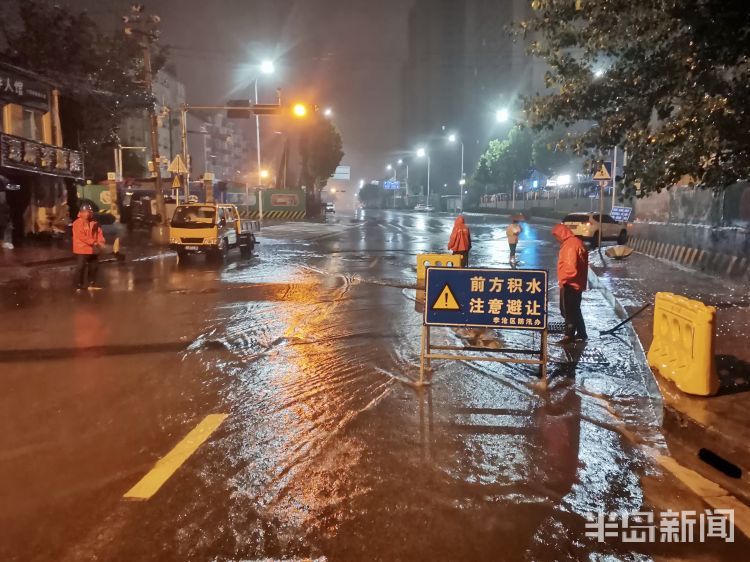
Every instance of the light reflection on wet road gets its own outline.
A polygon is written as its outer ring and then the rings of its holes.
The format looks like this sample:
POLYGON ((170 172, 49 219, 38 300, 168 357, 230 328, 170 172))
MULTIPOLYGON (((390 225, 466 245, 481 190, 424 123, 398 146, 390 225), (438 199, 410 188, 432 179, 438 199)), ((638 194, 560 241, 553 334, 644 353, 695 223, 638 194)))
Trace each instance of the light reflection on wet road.
MULTIPOLYGON (((603 352, 595 362, 554 366, 548 391, 537 389, 533 369, 470 363, 438 364, 433 387, 417 389, 420 318, 410 297, 416 253, 444 249, 453 217, 367 211, 356 218, 339 217, 334 225, 268 227, 256 256, 247 261, 234 260, 219 269, 198 259, 178 266, 172 257, 104 268, 106 291, 89 297, 69 294, 67 273, 47 269, 30 283, 8 286, 0 303, 6 326, 0 359, 3 374, 0 410, 5 431, 0 439, 0 480, 15 485, 2 487, 0 521, 9 532, 0 551, 9 560, 223 560, 325 556, 332 560, 577 560, 651 551, 616 542, 600 545, 584 537, 584 514, 593 511, 635 511, 650 507, 641 480, 657 471, 643 450, 664 447, 658 429, 659 404, 644 368, 624 340, 591 341, 589 346, 603 352), (227 421, 148 503, 123 503, 120 496, 207 413, 228 412, 227 421)), ((474 242, 471 263, 502 267, 509 257, 502 218, 469 216, 474 242)), ((554 268, 555 247, 547 226, 526 226, 520 246, 521 266, 554 268)), ((600 294, 589 290, 583 302, 592 334, 618 322, 600 294)), ((437 337, 457 341, 447 329, 437 337)))

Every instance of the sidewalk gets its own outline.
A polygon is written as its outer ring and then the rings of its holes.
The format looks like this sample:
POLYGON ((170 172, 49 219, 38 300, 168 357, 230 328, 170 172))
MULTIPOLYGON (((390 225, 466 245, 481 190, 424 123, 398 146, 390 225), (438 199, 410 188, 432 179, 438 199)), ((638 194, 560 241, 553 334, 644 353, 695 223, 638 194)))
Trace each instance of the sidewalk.
MULTIPOLYGON (((0 248, 0 284, 13 280, 28 278, 33 268, 44 266, 61 266, 72 265, 74 261, 69 236, 46 240, 30 238, 25 240, 23 244, 12 249, 0 248)), ((111 227, 105 227, 104 231, 108 245, 100 259, 104 262, 114 258, 112 254, 112 244, 116 238, 120 237, 121 245, 120 252, 127 258, 142 257, 164 253, 168 251, 167 247, 158 246, 151 244, 149 233, 136 231, 128 233, 124 228, 115 230, 111 227)))
MULTIPOLYGON (((649 302, 654 303, 655 292, 664 291, 686 296, 717 308, 717 320, 715 358, 721 384, 719 395, 712 397, 697 397, 684 394, 671 382, 657 375, 656 379, 664 399, 664 424, 671 448, 681 449, 695 469, 750 502, 750 441, 747 436, 750 429, 750 294, 747 285, 702 273, 637 253, 622 261, 607 259, 602 263, 597 253, 591 252, 591 265, 601 289, 628 315, 649 302), (722 459, 734 465, 717 469, 722 459), (726 476, 738 468, 742 471, 740 475, 726 476)), ((632 322, 645 351, 650 348, 653 331, 653 309, 648 309, 632 322)))

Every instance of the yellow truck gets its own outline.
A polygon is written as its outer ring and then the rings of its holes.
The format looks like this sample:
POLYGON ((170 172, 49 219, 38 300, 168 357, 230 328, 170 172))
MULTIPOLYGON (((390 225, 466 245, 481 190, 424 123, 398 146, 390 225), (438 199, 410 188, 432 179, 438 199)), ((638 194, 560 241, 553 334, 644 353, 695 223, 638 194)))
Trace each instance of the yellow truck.
POLYGON ((256 243, 255 235, 260 229, 258 221, 241 219, 237 209, 234 205, 217 203, 192 203, 177 206, 170 222, 170 248, 176 251, 181 259, 190 254, 205 254, 212 258, 223 260, 231 248, 238 248, 243 256, 250 256, 256 243))

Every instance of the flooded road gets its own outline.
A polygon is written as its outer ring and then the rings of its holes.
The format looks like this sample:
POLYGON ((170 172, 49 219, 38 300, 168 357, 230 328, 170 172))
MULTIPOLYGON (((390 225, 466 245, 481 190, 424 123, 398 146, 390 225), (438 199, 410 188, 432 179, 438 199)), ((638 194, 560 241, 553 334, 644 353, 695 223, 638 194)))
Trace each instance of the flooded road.
MULTIPOLYGON (((101 268, 104 291, 77 296, 70 291, 70 270, 47 268, 26 282, 3 285, 0 410, 4 430, 0 438, 0 554, 4 560, 220 560, 321 558, 331 560, 642 560, 698 553, 714 560, 733 554, 732 545, 665 545, 600 542, 584 535, 587 513, 678 509, 691 499, 653 463, 652 455, 665 449, 659 429, 661 405, 650 374, 630 338, 592 338, 576 361, 553 348, 549 388, 541 388, 534 367, 437 361, 432 386, 417 387, 421 317, 415 310, 415 254, 445 249, 453 216, 362 210, 356 217, 340 217, 327 224, 285 224, 265 228, 255 256, 245 261, 234 255, 224 266, 165 256, 101 268), (122 497, 206 417, 215 413, 227 416, 149 498, 132 500, 122 497)), ((472 266, 505 267, 509 258, 503 218, 468 215, 473 238, 472 266)), ((545 225, 526 225, 518 248, 522 267, 549 269, 553 288, 557 246, 545 225)), ((591 336, 619 322, 601 293, 588 290, 582 305, 591 336)), ((551 289, 550 321, 558 322, 557 291, 551 289)), ((453 331, 437 329, 436 339, 458 341, 453 331)))

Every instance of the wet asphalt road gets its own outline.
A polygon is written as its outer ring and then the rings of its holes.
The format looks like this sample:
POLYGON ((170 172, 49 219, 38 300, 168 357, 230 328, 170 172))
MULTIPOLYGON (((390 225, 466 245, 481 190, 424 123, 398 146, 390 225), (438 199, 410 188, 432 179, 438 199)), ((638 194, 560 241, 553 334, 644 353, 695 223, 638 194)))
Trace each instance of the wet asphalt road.
MULTIPOLYGON (((584 536, 585 514, 594 511, 631 511, 673 508, 692 500, 653 464, 648 451, 663 450, 658 397, 628 338, 591 339, 578 363, 565 363, 558 347, 547 391, 538 386, 534 367, 437 361, 432 386, 417 389, 420 324, 414 301, 415 254, 444 249, 454 217, 362 210, 357 217, 340 216, 326 224, 288 224, 266 228, 256 255, 247 261, 234 256, 222 267, 196 259, 179 265, 174 255, 102 267, 103 292, 80 295, 70 292, 70 269, 41 269, 30 279, 1 287, 0 402, 0 557, 4 560, 215 560, 325 558, 332 560, 525 560, 644 559, 700 553, 713 560, 735 552, 720 546, 677 546, 600 543, 584 536), (126 501, 121 497, 208 414, 228 414, 226 419, 148 501, 126 501)), ((475 215, 468 218, 474 241, 471 265, 506 267, 508 256, 504 219, 475 215)), ((526 226, 520 245, 521 267, 549 267, 553 285, 556 248, 546 225, 526 226)), ((587 291, 583 302, 590 335, 619 321, 598 291, 587 291)), ((436 330, 438 340, 457 342, 454 332, 436 330)), ((550 320, 560 320, 553 289, 550 320)))

